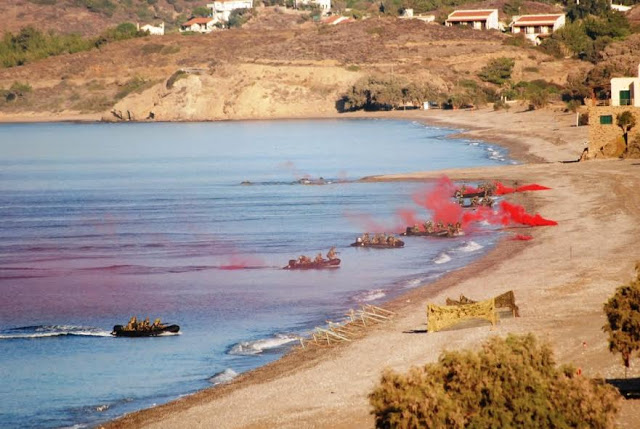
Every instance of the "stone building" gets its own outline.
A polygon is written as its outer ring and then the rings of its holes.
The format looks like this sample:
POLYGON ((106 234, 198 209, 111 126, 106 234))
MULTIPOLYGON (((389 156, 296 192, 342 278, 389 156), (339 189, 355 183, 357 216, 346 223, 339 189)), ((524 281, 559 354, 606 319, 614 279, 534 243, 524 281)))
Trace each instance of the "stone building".
POLYGON ((610 100, 598 103, 593 101, 587 107, 589 118, 589 158, 606 157, 615 157, 621 155, 625 146, 623 131, 617 124, 617 116, 626 111, 630 111, 636 121, 636 126, 631 129, 628 134, 629 143, 633 142, 636 137, 640 135, 640 96, 636 98, 636 94, 640 94, 640 64, 637 77, 623 77, 611 79, 611 96, 610 100))

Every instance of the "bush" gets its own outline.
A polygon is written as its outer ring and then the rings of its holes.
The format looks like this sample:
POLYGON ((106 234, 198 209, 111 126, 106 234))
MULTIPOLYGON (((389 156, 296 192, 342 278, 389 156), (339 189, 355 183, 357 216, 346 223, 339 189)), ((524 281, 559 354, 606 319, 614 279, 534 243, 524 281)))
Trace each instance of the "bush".
POLYGON ((407 104, 420 105, 424 101, 431 99, 435 96, 435 92, 429 85, 415 82, 411 82, 403 78, 392 78, 376 76, 368 76, 358 80, 351 88, 338 102, 338 108, 339 112, 360 110, 363 109, 368 111, 383 110, 391 110, 407 104))
POLYGON ((609 334, 609 348, 612 353, 620 353, 625 367, 625 375, 630 363, 630 359, 632 354, 640 350, 640 278, 626 285, 617 288, 616 292, 605 304, 603 309, 607 318, 607 324, 603 325, 603 330, 609 334))
POLYGON ((614 388, 578 375, 572 366, 556 367, 550 346, 538 344, 535 337, 530 334, 526 336, 509 335, 506 339, 494 338, 487 341, 479 351, 444 352, 436 363, 413 368, 406 374, 399 374, 389 370, 385 371, 379 384, 369 396, 377 428, 443 427, 452 428, 524 427, 541 428, 576 427, 613 427, 619 397, 614 388))
POLYGON ((143 78, 139 76, 130 79, 122 85, 120 90, 115 95, 116 100, 119 100, 134 92, 140 93, 145 89, 152 85, 152 82, 143 78))
POLYGON ((478 75, 483 81, 492 83, 497 85, 501 85, 510 79, 513 68, 516 62, 510 58, 502 57, 500 58, 492 59, 486 66, 482 68, 478 75))

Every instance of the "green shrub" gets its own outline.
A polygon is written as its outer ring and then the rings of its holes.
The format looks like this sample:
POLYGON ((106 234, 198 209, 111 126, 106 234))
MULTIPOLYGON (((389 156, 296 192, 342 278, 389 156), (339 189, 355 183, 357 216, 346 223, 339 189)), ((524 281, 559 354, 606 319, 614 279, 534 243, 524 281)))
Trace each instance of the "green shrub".
POLYGON ((168 89, 172 89, 175 83, 176 82, 181 79, 185 78, 189 75, 184 71, 182 70, 178 70, 170 76, 166 83, 166 88, 168 89))
POLYGON ((22 96, 32 91, 32 87, 27 82, 23 82, 15 81, 10 88, 10 92, 11 91, 21 96, 22 96))
POLYGON ((607 318, 607 323, 603 326, 603 330, 609 334, 609 348, 612 353, 620 353, 625 367, 625 375, 629 366, 632 355, 640 349, 640 277, 627 285, 621 286, 617 289, 615 293, 604 305, 604 311, 607 318))
POLYGON ((515 60, 511 58, 502 57, 490 60, 486 66, 482 68, 478 75, 483 81, 492 83, 497 85, 501 85, 510 79, 513 68, 515 64, 515 60))
POLYGON ((209 17, 211 14, 211 9, 210 9, 205 6, 199 6, 195 8, 192 11, 193 16, 200 17, 209 17))
POLYGON ((444 352, 436 363, 413 368, 405 375, 386 370, 379 384, 369 396, 377 428, 415 428, 422 427, 473 428, 523 427, 538 428, 581 427, 605 428, 613 426, 620 396, 613 387, 579 376, 572 366, 556 367, 550 347, 545 344, 539 345, 534 335, 523 336, 510 335, 505 339, 495 337, 489 340, 477 351, 444 352))
POLYGON ((115 96, 116 100, 119 100, 134 92, 139 93, 151 86, 152 82, 143 78, 139 76, 130 79, 122 85, 120 89, 115 96))
POLYGON ((424 101, 431 99, 435 96, 435 92, 429 85, 415 82, 411 82, 403 78, 399 78, 376 76, 367 76, 358 80, 350 89, 338 102, 338 110, 342 112, 359 110, 363 109, 368 111, 383 110, 390 110, 395 109, 406 104, 419 105, 424 101))

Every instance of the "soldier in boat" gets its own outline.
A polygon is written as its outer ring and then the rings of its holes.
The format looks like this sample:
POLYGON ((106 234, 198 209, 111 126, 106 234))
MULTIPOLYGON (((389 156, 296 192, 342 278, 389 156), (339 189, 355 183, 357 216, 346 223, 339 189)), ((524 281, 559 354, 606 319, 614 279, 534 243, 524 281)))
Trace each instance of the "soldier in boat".
POLYGON ((429 220, 424 223, 424 228, 426 232, 430 234, 434 232, 433 222, 429 220))
POLYGON ((493 203, 493 199, 491 197, 487 196, 483 197, 480 203, 482 205, 488 207, 492 207, 493 203))
POLYGON ((324 260, 322 253, 318 253, 315 258, 314 262, 317 264, 319 264, 323 262, 324 260))
POLYGON ((474 196, 471 200, 471 205, 472 207, 476 207, 480 205, 480 201, 481 201, 479 197, 478 196, 474 196))
POLYGON ((443 230, 444 230, 444 225, 442 221, 439 221, 436 223, 435 232, 439 232, 443 230))
POLYGON ((335 247, 331 247, 327 254, 327 258, 330 260, 332 260, 336 258, 336 252, 335 247))
POLYGON ((362 242, 366 245, 370 243, 370 237, 368 232, 365 232, 363 236, 362 242))
POLYGON ((127 330, 136 330, 137 326, 137 318, 136 316, 132 316, 125 328, 127 330))

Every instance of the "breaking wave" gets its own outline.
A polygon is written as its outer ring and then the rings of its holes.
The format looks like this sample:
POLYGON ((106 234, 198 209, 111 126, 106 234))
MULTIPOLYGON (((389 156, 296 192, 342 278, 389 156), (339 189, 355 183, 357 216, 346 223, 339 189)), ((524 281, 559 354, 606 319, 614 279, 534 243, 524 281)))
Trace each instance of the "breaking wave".
POLYGON ((383 298, 387 294, 381 289, 372 289, 374 290, 365 291, 355 295, 353 298, 354 301, 361 302, 368 302, 383 298))
POLYGON ((271 350, 278 349, 287 344, 298 340, 297 336, 282 334, 278 334, 273 337, 259 340, 242 342, 236 344, 229 349, 228 354, 233 355, 256 355, 271 350))
POLYGON ((457 250, 461 252, 474 252, 483 248, 484 248, 484 246, 474 241, 468 241, 458 248, 457 250))
POLYGON ((441 264, 445 263, 450 262, 452 258, 445 252, 442 252, 435 258, 433 262, 436 264, 441 264))
POLYGON ((233 379, 238 375, 232 368, 228 368, 223 371, 217 373, 212 376, 208 381, 215 385, 226 383, 229 382, 233 379))
POLYGON ((103 337, 112 337, 111 332, 98 328, 67 325, 39 325, 35 326, 31 326, 14 328, 0 331, 0 339, 30 339, 45 338, 63 336, 80 336, 103 337))

